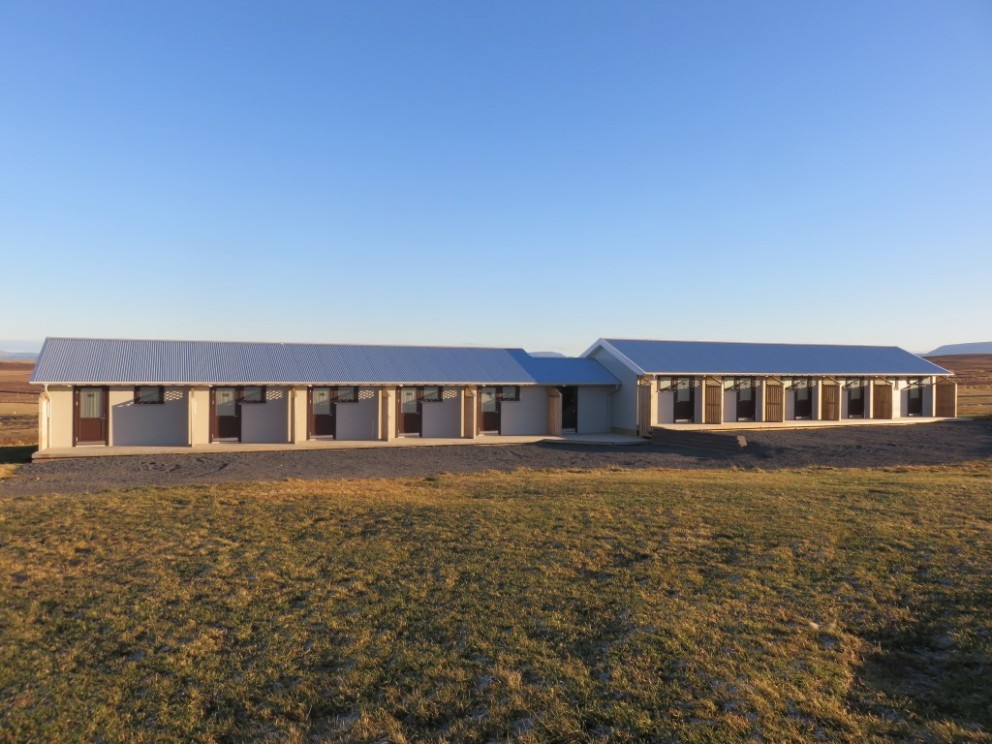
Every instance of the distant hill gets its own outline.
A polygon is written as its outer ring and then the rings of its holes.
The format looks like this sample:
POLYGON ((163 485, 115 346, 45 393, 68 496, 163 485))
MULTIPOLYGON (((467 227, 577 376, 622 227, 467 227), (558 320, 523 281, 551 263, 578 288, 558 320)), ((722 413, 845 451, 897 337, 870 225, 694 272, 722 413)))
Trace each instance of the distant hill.
POLYGON ((38 353, 28 352, 11 352, 0 350, 0 360, 5 361, 36 361, 38 357, 38 353))
POLYGON ((956 355, 979 354, 992 354, 992 341, 988 342, 981 342, 945 345, 937 348, 925 355, 927 356, 943 356, 956 355))
POLYGON ((950 354, 936 356, 928 354, 927 359, 953 372, 959 385, 988 387, 992 385, 992 354, 950 354))

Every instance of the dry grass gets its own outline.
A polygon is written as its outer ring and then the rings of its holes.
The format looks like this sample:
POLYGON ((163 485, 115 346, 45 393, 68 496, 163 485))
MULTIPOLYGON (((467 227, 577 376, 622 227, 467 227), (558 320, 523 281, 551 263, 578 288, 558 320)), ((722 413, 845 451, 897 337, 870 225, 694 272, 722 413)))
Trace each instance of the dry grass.
POLYGON ((726 472, 618 471, 489 474, 409 480, 276 484, 124 491, 91 496, 0 499, 0 740, 14 741, 645 741, 990 741, 989 674, 992 646, 988 620, 992 604, 992 464, 871 471, 726 472))

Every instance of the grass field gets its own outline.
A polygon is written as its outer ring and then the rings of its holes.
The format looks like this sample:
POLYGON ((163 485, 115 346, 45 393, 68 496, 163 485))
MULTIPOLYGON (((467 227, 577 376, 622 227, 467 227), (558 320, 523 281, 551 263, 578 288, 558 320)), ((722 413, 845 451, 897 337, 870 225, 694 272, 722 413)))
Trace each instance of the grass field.
POLYGON ((0 499, 0 738, 12 741, 684 741, 992 741, 992 573, 992 463, 896 470, 526 472, 404 480, 271 484, 114 492, 91 496, 0 499))

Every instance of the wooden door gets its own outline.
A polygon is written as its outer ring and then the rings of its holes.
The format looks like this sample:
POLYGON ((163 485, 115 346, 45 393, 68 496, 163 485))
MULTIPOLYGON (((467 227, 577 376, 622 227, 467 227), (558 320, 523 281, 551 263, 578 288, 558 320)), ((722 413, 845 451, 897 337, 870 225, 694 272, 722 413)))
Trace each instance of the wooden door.
POLYGON ((76 387, 74 391, 74 444, 108 444, 108 405, 109 391, 107 387, 76 387))
POLYGON ((483 387, 479 389, 480 432, 495 433, 499 433, 501 424, 500 408, 500 404, 495 387, 483 387))
POLYGON ((723 388, 721 383, 706 383, 704 390, 704 423, 709 424, 722 424, 722 402, 723 388))
POLYGON ((957 395, 957 388, 956 383, 944 380, 940 380, 935 384, 934 393, 936 397, 935 406, 935 415, 939 417, 955 417, 957 405, 956 401, 957 395))
POLYGON ((753 421, 755 417, 755 409, 754 378, 738 378, 735 383, 737 395, 737 413, 736 417, 738 421, 753 421))
POLYGON ((332 438, 336 436, 336 410, 335 391, 328 387, 309 388, 308 393, 309 427, 308 438, 323 437, 332 438))
POLYGON ((232 387, 219 387, 211 389, 212 429, 212 440, 241 440, 241 413, 240 392, 238 388, 232 387))
POLYGON ((884 383, 875 383, 873 389, 872 417, 876 419, 892 419, 892 389, 891 385, 884 383))
POLYGON ((865 412, 865 388, 863 380, 847 388, 848 402, 848 418, 864 418, 865 412))
POLYGON ((812 382, 807 378, 793 379, 794 414, 794 419, 798 420, 809 419, 812 417, 812 382))
POLYGON ((765 420, 771 422, 780 422, 784 421, 783 394, 784 388, 782 384, 770 381, 765 384, 765 420))
POLYGON ((673 421, 681 423, 691 423, 694 421, 695 405, 695 401, 693 381, 692 377, 682 377, 678 378, 674 378, 672 384, 674 404, 673 421))
POLYGON ((422 434, 422 403, 420 389, 413 387, 402 387, 397 391, 398 411, 397 422, 399 434, 407 436, 422 434))
POLYGON ((840 416, 840 407, 839 388, 837 384, 832 382, 822 382, 822 404, 821 419, 828 420, 839 420, 840 416))
POLYGON ((558 388, 561 394, 561 427, 562 431, 577 431, 578 411, 578 392, 577 387, 571 386, 567 386, 558 388))

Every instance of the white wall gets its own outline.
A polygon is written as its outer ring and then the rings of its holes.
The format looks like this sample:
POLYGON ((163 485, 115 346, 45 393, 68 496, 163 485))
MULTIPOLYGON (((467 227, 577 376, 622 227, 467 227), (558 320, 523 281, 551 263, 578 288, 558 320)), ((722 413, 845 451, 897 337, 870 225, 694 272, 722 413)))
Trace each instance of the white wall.
POLYGON ((422 407, 422 438, 458 438, 461 434, 461 403, 458 389, 453 387, 444 389, 442 402, 423 402, 422 407))
POLYGON ((246 443, 283 443, 289 441, 289 427, 288 408, 289 390, 285 388, 268 387, 266 391, 266 402, 262 404, 241 404, 241 442, 246 443))
POLYGON ((134 387, 121 388, 111 388, 109 392, 111 446, 184 446, 188 444, 189 435, 188 398, 186 388, 167 387, 164 392, 164 404, 134 404, 134 387))
MULTIPOLYGON (((359 393, 359 401, 350 403, 340 403, 336 405, 336 440, 355 440, 368 441, 377 439, 377 427, 379 414, 375 388, 360 388, 359 393)), ((389 403, 394 404, 395 399, 391 398, 389 403)))
POLYGON ((520 386, 520 401, 501 401, 501 435, 537 435, 548 434, 548 395, 547 388, 542 386, 520 386))
POLYGON ((578 386, 578 419, 577 434, 610 432, 611 395, 612 387, 590 386, 578 386))
POLYGON ((621 385, 618 391, 611 393, 611 430, 636 435, 637 431, 637 374, 601 347, 593 351, 590 357, 599 363, 616 377, 621 385))

